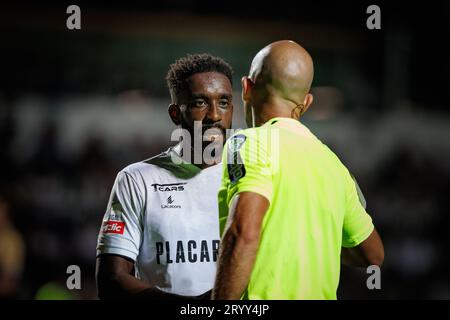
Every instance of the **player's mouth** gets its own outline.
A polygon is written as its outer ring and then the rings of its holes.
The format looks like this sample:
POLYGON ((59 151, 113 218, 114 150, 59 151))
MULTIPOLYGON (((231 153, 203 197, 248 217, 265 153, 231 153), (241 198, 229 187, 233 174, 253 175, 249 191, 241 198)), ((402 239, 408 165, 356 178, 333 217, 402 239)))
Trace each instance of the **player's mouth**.
POLYGON ((221 128, 217 127, 204 126, 203 129, 203 141, 207 142, 211 142, 215 141, 220 138, 223 137, 223 131, 221 128))

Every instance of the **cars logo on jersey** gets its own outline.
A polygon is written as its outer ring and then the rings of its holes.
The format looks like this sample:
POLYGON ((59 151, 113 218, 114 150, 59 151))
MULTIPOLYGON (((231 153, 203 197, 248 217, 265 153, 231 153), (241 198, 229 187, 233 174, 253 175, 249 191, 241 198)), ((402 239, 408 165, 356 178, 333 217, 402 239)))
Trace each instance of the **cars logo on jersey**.
POLYGON ((157 183, 150 185, 154 187, 154 192, 159 192, 178 191, 184 191, 184 185, 188 184, 186 183, 180 183, 162 184, 158 184, 157 183))

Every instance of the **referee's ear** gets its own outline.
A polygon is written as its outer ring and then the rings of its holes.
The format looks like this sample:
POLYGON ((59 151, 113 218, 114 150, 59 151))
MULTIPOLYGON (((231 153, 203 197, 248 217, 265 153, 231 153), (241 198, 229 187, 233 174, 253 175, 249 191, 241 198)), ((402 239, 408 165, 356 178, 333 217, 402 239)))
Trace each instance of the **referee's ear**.
POLYGON ((313 101, 313 95, 311 93, 307 93, 309 94, 306 94, 303 104, 304 104, 304 108, 302 114, 304 114, 308 109, 312 103, 313 101))
POLYGON ((168 108, 168 112, 171 119, 174 124, 177 125, 177 126, 181 124, 181 120, 180 119, 181 115, 181 111, 178 105, 176 104, 170 104, 168 108))
POLYGON ((241 80, 242 82, 242 100, 246 102, 250 102, 251 94, 251 90, 253 83, 249 77, 244 76, 241 80))

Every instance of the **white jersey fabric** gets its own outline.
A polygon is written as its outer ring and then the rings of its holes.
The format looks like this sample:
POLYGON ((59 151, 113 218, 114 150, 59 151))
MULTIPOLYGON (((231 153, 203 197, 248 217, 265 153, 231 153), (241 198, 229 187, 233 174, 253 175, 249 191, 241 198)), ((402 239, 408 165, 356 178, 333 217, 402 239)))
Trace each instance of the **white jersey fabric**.
POLYGON ((179 151, 177 146, 153 158, 130 165, 119 172, 113 187, 98 239, 97 254, 113 254, 127 257, 135 261, 136 276, 146 282, 166 292, 189 296, 199 295, 213 288, 220 240, 219 229, 217 194, 221 179, 221 163, 202 170, 190 163, 175 164, 171 156, 181 160, 177 155, 179 151))

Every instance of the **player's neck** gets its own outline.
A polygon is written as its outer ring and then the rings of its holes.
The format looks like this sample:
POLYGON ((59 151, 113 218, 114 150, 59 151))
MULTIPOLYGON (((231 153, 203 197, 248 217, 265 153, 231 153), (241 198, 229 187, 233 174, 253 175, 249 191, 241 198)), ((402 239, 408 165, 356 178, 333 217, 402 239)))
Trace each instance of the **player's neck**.
POLYGON ((287 118, 296 119, 292 115, 292 108, 286 104, 273 101, 268 101, 255 111, 255 123, 257 127, 264 125, 268 121, 274 118, 280 117, 287 118))
POLYGON ((192 164, 203 170, 207 168, 215 165, 219 163, 221 158, 220 156, 215 157, 216 161, 212 163, 210 163, 212 161, 205 162, 204 151, 204 145, 200 148, 194 148, 194 146, 187 144, 183 140, 181 143, 181 151, 183 151, 179 155, 183 160, 184 161, 192 164))

